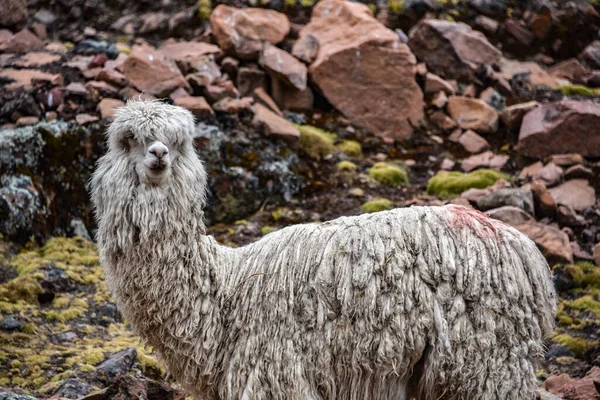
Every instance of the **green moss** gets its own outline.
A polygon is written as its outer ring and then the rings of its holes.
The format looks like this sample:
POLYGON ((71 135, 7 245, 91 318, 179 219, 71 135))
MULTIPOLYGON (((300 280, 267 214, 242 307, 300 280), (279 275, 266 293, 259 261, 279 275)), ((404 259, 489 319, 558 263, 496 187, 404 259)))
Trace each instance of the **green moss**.
POLYGON ((352 140, 344 140, 344 141, 336 146, 339 150, 353 157, 362 157, 363 153, 362 152, 362 148, 360 143, 356 141, 352 140))
POLYGON ((453 172, 440 172, 429 180, 427 188, 427 193, 431 195, 435 195, 440 198, 450 198, 456 196, 469 189, 474 188, 482 189, 490 186, 500 179, 510 179, 507 175, 493 170, 485 169, 480 169, 469 173, 453 172))
POLYGON ((600 90, 591 88, 581 85, 563 85, 557 89, 565 96, 574 96, 591 97, 600 95, 600 90))
POLYGON ((336 135, 315 127, 307 125, 294 125, 300 132, 300 148, 312 158, 319 159, 329 154, 333 151, 334 147, 333 143, 336 138, 336 135))
POLYGON ((581 356, 587 350, 597 345, 599 341, 591 341, 581 338, 574 337, 568 334, 564 333, 562 334, 557 334, 552 337, 553 341, 557 343, 561 344, 567 347, 575 353, 576 355, 581 356))
POLYGON ((571 301, 564 301, 564 304, 574 310, 586 312, 590 312, 596 315, 596 316, 600 316, 600 302, 594 299, 594 297, 590 295, 586 295, 571 301))
POLYGON ((211 0, 199 0, 197 1, 198 13, 198 17, 202 20, 208 20, 212 11, 212 4, 211 0))
POLYGON ((2 377, 4 378, 0 378, 0 386, 4 386, 5 387, 10 385, 11 383, 11 382, 10 378, 6 377, 2 377))
POLYGON ((35 274, 29 274, 31 275, 22 276, 0 285, 0 301, 16 304, 17 302, 21 300, 27 303, 37 303, 37 295, 42 293, 43 291, 38 282, 39 275, 35 274))
POLYGON ((24 386, 26 383, 25 379, 20 377, 12 377, 12 384, 16 386, 24 386))
POLYGON ((388 162, 378 162, 372 166, 369 170, 369 176, 376 181, 386 185, 395 187, 408 182, 408 177, 405 171, 395 164, 388 162))
POLYGON ((278 230, 278 228, 270 226, 263 226, 261 229, 261 233, 262 235, 266 235, 270 233, 278 230))
POLYGON ((573 279, 575 286, 581 288, 591 288, 600 289, 600 268, 594 264, 589 262, 580 262, 575 264, 569 265, 565 267, 566 271, 570 274, 573 279))
POLYGON ((99 264, 99 258, 96 247, 93 243, 78 237, 73 238, 54 238, 48 241, 46 245, 42 249, 42 253, 44 257, 50 260, 58 262, 63 262, 69 265, 78 265, 93 266, 99 264))
POLYGON ((381 198, 377 198, 363 204, 359 209, 364 213, 371 213, 388 210, 393 207, 393 203, 389 199, 381 198))
POLYGON ((356 164, 350 161, 347 161, 346 160, 339 162, 337 165, 337 169, 343 171, 352 171, 356 170, 357 166, 356 164))
POLYGON ((400 13, 403 11, 404 7, 404 0, 387 0, 387 4, 388 10, 394 13, 400 13))
POLYGON ((315 1, 313 0, 300 0, 300 5, 303 7, 312 7, 314 5, 315 1))
POLYGON ((296 1, 294 0, 284 0, 284 6, 286 9, 290 9, 295 7, 296 3, 296 1))
POLYGON ((97 371, 96 370, 96 367, 92 366, 94 365, 86 364, 82 364, 80 368, 80 371, 88 373, 97 371))

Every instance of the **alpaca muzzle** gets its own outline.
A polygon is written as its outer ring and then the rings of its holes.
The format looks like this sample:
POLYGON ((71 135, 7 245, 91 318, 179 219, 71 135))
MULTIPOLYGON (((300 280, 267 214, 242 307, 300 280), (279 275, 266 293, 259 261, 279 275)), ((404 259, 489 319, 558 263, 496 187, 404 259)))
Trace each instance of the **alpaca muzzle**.
POLYGON ((156 141, 149 146, 146 155, 145 164, 148 168, 154 172, 159 172, 163 171, 169 167, 170 163, 169 151, 167 146, 160 142, 156 141))

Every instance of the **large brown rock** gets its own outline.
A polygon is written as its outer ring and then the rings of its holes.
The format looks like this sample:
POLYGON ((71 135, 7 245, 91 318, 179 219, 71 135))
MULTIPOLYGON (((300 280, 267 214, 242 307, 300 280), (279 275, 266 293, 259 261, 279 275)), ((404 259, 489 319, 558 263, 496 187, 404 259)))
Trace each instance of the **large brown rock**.
POLYGON ((533 87, 542 86, 553 88, 560 87, 561 83, 538 64, 534 62, 523 62, 515 60, 503 59, 500 64, 500 72, 496 73, 496 77, 505 79, 509 81, 518 78, 527 82, 533 87))
POLYGON ((310 67, 309 72, 313 81, 328 100, 333 105, 355 124, 364 128, 375 134, 404 140, 411 136, 414 127, 423 117, 423 95, 415 80, 416 59, 408 47, 400 42, 396 33, 388 29, 373 17, 368 7, 363 4, 339 0, 322 0, 314 7, 311 22, 300 31, 300 40, 307 35, 313 35, 320 44, 317 57, 310 67))
POLYGON ((419 23, 410 31, 408 44, 417 57, 426 63, 429 71, 449 79, 456 79, 468 81, 472 81, 478 68, 482 66, 497 64, 502 59, 502 53, 489 42, 483 33, 474 30, 466 24, 440 20, 428 19, 419 23))
POLYGON ((562 100, 564 101, 544 104, 528 112, 523 119, 519 135, 518 150, 526 156, 540 158, 554 154, 571 153, 578 153, 585 157, 600 157, 600 120, 600 105, 589 101, 562 100))
POLYGON ((268 43, 265 43, 259 59, 260 64, 267 70, 279 79, 301 91, 306 89, 307 85, 307 69, 305 65, 287 52, 268 43))
POLYGON ((27 20, 28 16, 27 4, 27 0, 0 0, 0 26, 12 27, 27 20))
POLYGON ((569 206, 576 210, 580 211, 595 204, 595 193, 594 188, 590 186, 587 180, 583 179, 572 179, 556 187, 549 189, 549 191, 556 202, 558 204, 569 206))
MULTIPOLYGON (((211 60, 214 63, 213 57, 220 55, 221 51, 218 46, 201 42, 184 42, 169 43, 162 46, 158 49, 159 53, 178 62, 183 67, 187 70, 204 71, 208 68, 207 65, 211 60)), ((210 72, 213 74, 217 74, 220 76, 220 71, 217 67, 218 74, 217 72, 210 72)))
POLYGON ((255 103, 253 107, 254 115, 252 122, 253 125, 262 130, 266 136, 275 136, 285 140, 294 145, 299 141, 300 133, 297 128, 293 126, 290 122, 275 113, 265 106, 259 103, 255 103))
POLYGON ((450 96, 447 107, 449 115, 458 123, 461 128, 466 129, 471 129, 479 133, 492 133, 496 131, 498 127, 498 113, 483 100, 459 96, 450 96))
POLYGON ((122 67, 123 73, 131 84, 137 89, 141 91, 145 91, 157 97, 165 97, 179 87, 189 87, 181 72, 173 60, 164 56, 163 54, 147 46, 139 46, 134 48, 122 67))
POLYGON ((277 11, 257 8, 251 8, 239 9, 221 4, 214 9, 210 16, 210 21, 218 46, 229 54, 244 59, 256 59, 262 48, 264 42, 276 44, 282 41, 290 31, 290 24, 287 16, 277 11))
POLYGON ((53 85, 62 85, 63 81, 62 75, 58 74, 52 74, 32 69, 0 69, 0 77, 4 81, 10 81, 10 83, 5 83, 4 89, 11 90, 22 88, 26 90, 31 89, 33 83, 38 82, 47 82, 53 85))
POLYGON ((516 228, 535 242, 538 247, 551 265, 557 263, 573 263, 573 256, 569 240, 567 234, 555 227, 532 221, 516 226, 516 228))
POLYGON ((36 36, 32 32, 27 29, 23 29, 11 37, 6 41, 0 44, 0 51, 10 52, 17 53, 23 53, 42 50, 44 46, 43 42, 36 36))

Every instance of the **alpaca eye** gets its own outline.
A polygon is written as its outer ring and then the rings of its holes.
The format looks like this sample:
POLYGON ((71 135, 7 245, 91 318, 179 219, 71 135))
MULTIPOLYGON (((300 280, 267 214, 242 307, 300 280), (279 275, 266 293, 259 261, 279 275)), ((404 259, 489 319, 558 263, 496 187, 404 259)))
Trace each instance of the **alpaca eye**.
POLYGON ((125 136, 124 137, 122 141, 123 146, 128 150, 135 146, 136 142, 133 134, 131 133, 130 133, 125 136))

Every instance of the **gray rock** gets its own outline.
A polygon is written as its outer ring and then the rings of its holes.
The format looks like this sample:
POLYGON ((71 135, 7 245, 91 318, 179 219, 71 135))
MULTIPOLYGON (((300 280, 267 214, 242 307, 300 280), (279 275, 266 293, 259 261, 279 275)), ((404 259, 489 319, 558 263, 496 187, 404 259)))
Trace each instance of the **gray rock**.
POLYGON ((120 352, 114 354, 97 366, 97 371, 104 381, 110 383, 114 382, 116 378, 128 372, 132 367, 137 355, 137 352, 135 348, 128 348, 120 352))
POLYGON ((19 321, 18 321, 11 316, 9 316, 5 318, 0 322, 0 330, 6 331, 8 332, 12 332, 20 330, 20 329, 23 324, 19 321))
POLYGON ((66 332, 60 333, 54 336, 55 340, 62 343, 65 342, 71 342, 79 337, 76 333, 69 331, 70 332, 66 332))
POLYGON ((586 221, 584 217, 580 215, 570 206, 563 205, 559 205, 557 209, 557 220, 561 226, 577 227, 586 226, 586 221))
POLYGON ((88 394, 90 391, 90 387, 85 383, 78 381, 74 379, 68 379, 61 385, 57 391, 54 396, 70 399, 77 399, 88 394))
POLYGON ((89 233, 82 220, 78 219, 73 219, 70 223, 70 227, 71 227, 75 236, 78 236, 85 239, 92 242, 92 238, 91 238, 89 233))
POLYGON ((530 189, 514 188, 505 188, 493 192, 480 199, 478 203, 479 208, 484 211, 504 206, 517 206, 533 216, 534 210, 533 196, 530 189))
POLYGON ((19 394, 5 392, 1 392, 3 393, 0 393, 0 400, 37 400, 35 397, 19 394))
MULTIPOLYGON (((36 230, 34 225, 39 222, 46 213, 39 194, 30 177, 23 175, 8 175, 0 178, 0 233, 12 237, 18 237, 23 238, 29 236, 36 230)), ((2 165, 0 160, 0 170, 2 165)))

